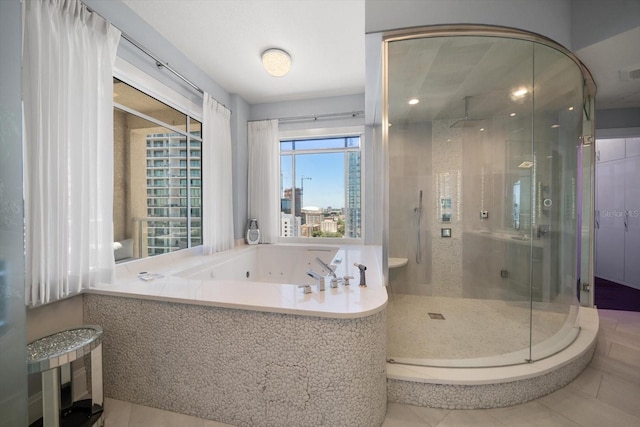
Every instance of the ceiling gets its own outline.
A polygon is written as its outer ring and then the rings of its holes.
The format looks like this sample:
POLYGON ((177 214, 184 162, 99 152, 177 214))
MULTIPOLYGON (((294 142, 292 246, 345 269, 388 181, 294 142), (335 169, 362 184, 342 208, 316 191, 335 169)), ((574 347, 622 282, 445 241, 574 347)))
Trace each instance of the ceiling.
POLYGON ((536 45, 533 51, 531 42, 505 38, 468 36, 470 37, 444 37, 403 40, 391 43, 388 50, 389 64, 388 70, 389 120, 393 125, 438 120, 455 120, 466 118, 458 125, 480 125, 480 121, 507 119, 511 121, 528 116, 534 109, 538 115, 542 113, 557 114, 570 108, 577 113, 582 102, 582 80, 580 71, 572 60, 557 50, 541 45, 536 45), (518 89, 527 89, 521 96, 513 95, 518 89), (409 105, 412 98, 419 100, 417 104, 409 105))
MULTIPOLYGON (((365 81, 365 0, 156 0, 121 0, 230 93, 236 93, 251 104, 364 93, 365 81), (292 60, 291 72, 285 77, 275 78, 268 75, 261 66, 260 56, 263 51, 274 46, 290 53, 292 60)), ((634 29, 581 49, 575 53, 591 71, 598 86, 597 108, 619 108, 640 107, 640 78, 632 81, 621 81, 618 70, 630 67, 640 68, 640 26, 634 29)))
POLYGON ((640 70, 640 26, 576 51, 576 54, 591 72, 598 87, 597 100, 596 104, 599 109, 640 107, 640 76, 632 81, 623 81, 620 77, 620 70, 627 69, 640 70))
POLYGON ((364 0, 274 0, 270 1, 248 0, 123 0, 123 2, 230 93, 236 93, 251 104, 364 93, 365 70, 364 39, 365 23, 364 0), (276 78, 268 75, 262 67, 261 53, 269 48, 279 48, 288 52, 292 59, 291 71, 287 76, 276 78))

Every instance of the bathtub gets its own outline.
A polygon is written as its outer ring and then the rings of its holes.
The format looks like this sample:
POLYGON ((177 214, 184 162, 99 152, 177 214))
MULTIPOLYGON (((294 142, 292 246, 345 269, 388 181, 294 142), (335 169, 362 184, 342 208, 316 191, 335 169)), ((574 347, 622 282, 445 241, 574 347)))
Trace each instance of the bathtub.
POLYGON ((334 246, 304 246, 282 245, 260 245, 250 247, 232 256, 223 257, 219 260, 206 265, 187 269, 175 274, 180 277, 199 280, 216 280, 249 281, 288 284, 305 284, 313 282, 306 272, 312 270, 324 275, 328 274, 315 259, 319 258, 334 270, 344 262, 341 256, 336 256, 341 248, 334 246))
POLYGON ((207 257, 194 249, 117 265, 116 283, 92 288, 83 297, 84 323, 101 325, 103 329, 103 359, 105 396, 240 426, 266 426, 282 425, 309 426, 340 425, 369 427, 382 425, 386 410, 386 293, 381 272, 381 248, 372 246, 294 245, 243 246, 207 257), (315 260, 316 256, 332 266, 338 277, 354 276, 350 285, 331 288, 327 279, 326 289, 305 294, 297 285, 314 283, 305 273, 310 269, 322 274, 322 268, 315 260), (358 286, 356 262, 367 266, 367 287, 358 286))

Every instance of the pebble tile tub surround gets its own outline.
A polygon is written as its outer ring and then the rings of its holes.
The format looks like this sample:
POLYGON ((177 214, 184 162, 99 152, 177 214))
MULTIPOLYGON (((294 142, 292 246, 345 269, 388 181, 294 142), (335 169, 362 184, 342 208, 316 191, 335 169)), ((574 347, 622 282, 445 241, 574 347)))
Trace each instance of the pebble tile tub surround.
MULTIPOLYGON (((335 256, 339 261, 336 275, 354 275, 349 268, 355 261, 367 265, 367 288, 360 288, 356 279, 346 286, 303 294, 295 284, 262 283, 249 281, 193 279, 179 273, 198 266, 204 257, 177 255, 169 266, 152 258, 119 266, 116 285, 93 288, 84 295, 84 321, 103 326, 103 359, 105 396, 240 426, 354 426, 371 427, 383 424, 386 408, 386 295, 378 260, 379 254, 375 247, 354 246, 340 249, 335 256), (151 280, 140 280, 137 276, 142 270, 154 275, 151 280)), ((241 248, 230 255, 248 250, 241 248)))
POLYGON ((523 380, 490 384, 468 385, 428 383, 395 380, 389 379, 388 384, 388 401, 393 402, 399 402, 412 405, 448 409, 472 409, 505 407, 530 401, 555 391, 568 384, 582 372, 591 360, 595 346, 592 346, 589 350, 573 362, 544 375, 523 380))
POLYGON ((340 426, 365 427, 380 426, 384 420, 386 408, 386 327, 385 310, 364 318, 336 319, 232 309, 98 295, 84 295, 84 316, 86 321, 102 325, 104 330, 104 346, 103 361, 105 396, 239 426, 340 426))

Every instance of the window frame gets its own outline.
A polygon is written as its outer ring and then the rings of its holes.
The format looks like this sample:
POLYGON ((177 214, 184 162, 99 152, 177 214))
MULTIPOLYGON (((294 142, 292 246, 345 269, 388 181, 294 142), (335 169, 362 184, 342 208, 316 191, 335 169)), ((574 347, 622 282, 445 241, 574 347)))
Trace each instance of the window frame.
MULTIPOLYGON (((360 139, 360 144, 359 148, 331 148, 300 150, 300 154, 319 154, 336 152, 345 153, 345 178, 347 173, 348 166, 346 153, 350 151, 358 151, 360 154, 360 237, 356 238, 350 237, 339 238, 323 237, 282 237, 278 231, 278 243, 328 244, 331 245, 341 244, 364 244, 365 240, 365 217, 364 213, 365 175, 365 126, 349 126, 347 127, 315 128, 311 129, 283 130, 279 130, 278 167, 278 175, 280 175, 282 166, 280 162, 283 152, 280 148, 280 142, 288 140, 305 140, 331 138, 343 138, 357 135, 360 139)), ((295 157, 295 150, 285 150, 285 154, 290 153, 295 157)), ((282 184, 280 177, 278 180, 278 189, 282 184)), ((346 198, 347 180, 345 179, 345 198, 346 198)), ((278 202, 278 215, 280 215, 280 202, 278 202)), ((292 172, 295 177, 295 167, 292 172)), ((278 197, 281 197, 279 190, 278 197)))
MULTIPOLYGON (((144 254, 139 253, 135 254, 134 260, 162 255, 166 255, 183 250, 188 250, 203 245, 201 236, 199 244, 192 244, 192 235, 193 219, 195 218, 199 221, 201 231, 203 226, 202 221, 202 207, 200 201, 199 206, 192 206, 192 190, 199 188, 202 195, 202 172, 199 177, 192 177, 191 174, 193 165, 192 160, 202 160, 202 127, 199 136, 193 134, 191 127, 193 119, 202 124, 202 105, 198 105, 122 59, 117 56, 114 68, 113 77, 149 96, 184 114, 186 118, 183 130, 114 101, 113 108, 138 117, 178 134, 186 139, 186 151, 184 159, 186 163, 186 181, 187 203, 185 220, 187 224, 187 248, 153 254, 148 253, 144 254), (199 145, 200 157, 192 157, 192 141, 197 141, 199 145), (193 217, 192 208, 197 207, 200 213, 199 217, 193 217), (195 178, 201 182, 199 186, 193 187, 192 182, 195 178)), ((141 236, 133 236, 135 240, 141 236)), ((147 194, 146 206, 149 199, 147 194)), ((202 163, 199 168, 202 171, 202 163)), ((147 235, 147 239, 152 237, 147 235)))

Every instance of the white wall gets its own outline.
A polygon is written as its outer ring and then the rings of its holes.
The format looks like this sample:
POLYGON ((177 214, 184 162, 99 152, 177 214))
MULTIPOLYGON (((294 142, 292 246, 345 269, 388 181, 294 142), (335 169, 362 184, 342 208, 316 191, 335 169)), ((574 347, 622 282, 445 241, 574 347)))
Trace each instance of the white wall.
POLYGON ((596 119, 596 130, 622 128, 627 128, 640 127, 640 108, 622 108, 620 109, 615 109, 597 110, 595 115, 596 119))
POLYGON ((572 0, 571 36, 572 48, 575 51, 640 26, 640 1, 634 0, 572 0))
POLYGON ((231 103, 232 153, 233 163, 232 167, 233 179, 233 202, 234 224, 234 239, 243 239, 248 216, 247 209, 248 156, 247 127, 246 123, 250 116, 250 105, 239 96, 231 95, 231 103))
MULTIPOLYGON (((288 101, 272 103, 256 104, 251 106, 250 120, 255 120, 276 119, 281 118, 320 115, 349 112, 364 111, 364 94, 351 95, 311 99, 296 101, 288 101)), ((364 116, 342 119, 332 119, 291 123, 281 123, 279 126, 280 130, 290 130, 324 128, 340 127, 364 125, 364 116)))

